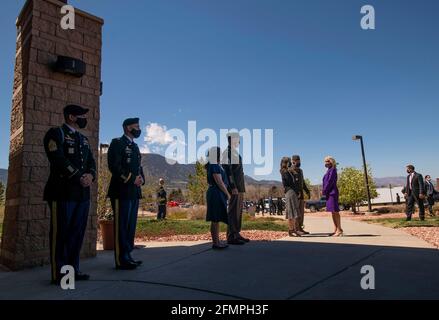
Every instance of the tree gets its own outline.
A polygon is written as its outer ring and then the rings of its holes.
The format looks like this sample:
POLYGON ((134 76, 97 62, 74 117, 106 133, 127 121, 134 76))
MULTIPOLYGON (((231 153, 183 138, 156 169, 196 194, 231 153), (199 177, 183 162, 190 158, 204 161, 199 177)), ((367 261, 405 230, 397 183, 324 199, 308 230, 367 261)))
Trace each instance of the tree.
POLYGON ((310 199, 312 195, 313 187, 311 181, 307 178, 305 178, 304 182, 310 192, 310 198, 305 192, 304 196, 305 200, 306 200, 310 199))
POLYGON ((111 174, 107 166, 102 165, 99 171, 98 178, 98 184, 97 207, 97 215, 100 220, 112 220, 112 216, 110 208, 110 204, 107 198, 107 194, 110 181, 111 177, 111 174))
POLYGON ((142 210, 149 211, 155 211, 156 209, 157 197, 157 193, 159 186, 157 182, 159 179, 156 177, 146 177, 145 185, 141 186, 142 192, 142 199, 140 199, 140 206, 142 210))
POLYGON ((1 181, 0 184, 0 206, 4 206, 5 204, 5 187, 3 183, 1 181))
POLYGON ((207 190, 208 186, 207 181, 207 173, 203 163, 197 160, 195 167, 195 174, 191 174, 188 176, 189 180, 188 185, 188 197, 191 202, 195 204, 199 204, 204 205, 205 203, 205 194, 207 190))
POLYGON ((170 192, 169 197, 169 201, 185 202, 184 201, 184 196, 182 191, 179 187, 178 189, 174 189, 170 192))
MULTIPOLYGON (((367 192, 365 184, 364 175, 363 170, 357 169, 353 167, 349 167, 342 169, 339 175, 338 182, 338 186, 340 194, 339 201, 345 204, 350 204, 354 213, 358 212, 357 211, 357 207, 364 202, 367 201, 367 192)), ((368 170, 369 187, 372 199, 377 197, 378 195, 374 181, 372 176, 372 172, 370 167, 366 169, 368 170)))

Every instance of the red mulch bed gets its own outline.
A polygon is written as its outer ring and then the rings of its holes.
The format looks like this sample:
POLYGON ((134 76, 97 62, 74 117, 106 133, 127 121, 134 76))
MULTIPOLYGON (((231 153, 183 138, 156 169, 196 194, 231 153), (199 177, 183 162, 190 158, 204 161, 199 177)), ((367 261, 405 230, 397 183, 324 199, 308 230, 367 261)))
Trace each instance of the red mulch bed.
POLYGON ((402 228, 400 229, 412 235, 432 244, 438 248, 439 250, 439 227, 405 227, 407 228, 402 228))
MULTIPOLYGON (((247 230, 241 232, 241 235, 253 241, 271 241, 280 239, 288 236, 287 232, 272 231, 260 230, 247 230)), ((211 236, 209 232, 204 234, 190 235, 175 235, 163 237, 147 237, 137 238, 141 241, 157 241, 161 242, 176 241, 211 241, 211 236)), ((221 240, 226 240, 226 233, 220 233, 221 240)))

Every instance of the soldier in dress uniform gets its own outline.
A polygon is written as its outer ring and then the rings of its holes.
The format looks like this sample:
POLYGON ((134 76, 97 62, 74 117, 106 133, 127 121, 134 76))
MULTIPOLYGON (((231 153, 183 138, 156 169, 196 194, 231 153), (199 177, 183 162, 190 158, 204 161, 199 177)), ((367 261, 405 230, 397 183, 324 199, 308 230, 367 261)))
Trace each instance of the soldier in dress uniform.
POLYGON ((77 105, 67 105, 64 109, 64 115, 65 123, 60 127, 51 128, 44 137, 44 146, 50 165, 50 174, 44 192, 44 200, 48 202, 51 211, 50 234, 50 254, 52 283, 59 284, 61 276, 60 271, 64 265, 70 265, 74 267, 75 273, 75 280, 88 280, 90 276, 81 272, 79 266, 79 258, 87 223, 90 204, 90 187, 96 178, 96 164, 87 138, 77 130, 86 128, 87 122, 86 114, 89 110, 77 105))
POLYGON ((164 187, 165 182, 163 178, 159 179, 159 187, 157 191, 157 203, 158 209, 157 220, 162 220, 166 219, 166 209, 167 197, 167 193, 164 187))
POLYGON ((115 219, 115 263, 117 269, 129 270, 134 269, 143 262, 133 259, 131 253, 134 248, 134 242, 138 211, 141 194, 141 186, 145 184, 145 180, 143 170, 141 166, 141 153, 134 139, 139 138, 141 134, 139 123, 139 118, 128 118, 123 123, 124 135, 119 138, 113 139, 108 150, 108 166, 112 176, 109 188, 108 195, 111 201, 115 219))

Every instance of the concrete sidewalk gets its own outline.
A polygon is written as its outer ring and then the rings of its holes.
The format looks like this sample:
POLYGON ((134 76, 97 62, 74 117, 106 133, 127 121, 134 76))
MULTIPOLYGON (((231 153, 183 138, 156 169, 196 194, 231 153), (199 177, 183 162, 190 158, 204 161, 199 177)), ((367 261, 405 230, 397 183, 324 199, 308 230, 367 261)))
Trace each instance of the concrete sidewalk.
POLYGON ((49 266, 18 272, 0 272, 0 299, 439 299, 439 250, 428 243, 400 231, 370 224, 344 219, 342 224, 347 236, 340 238, 327 237, 327 233, 332 231, 330 216, 323 218, 306 218, 306 228, 313 233, 309 237, 289 238, 268 242, 255 241, 243 246, 234 246, 220 252, 211 250, 209 242, 166 243, 160 242, 145 243, 145 248, 134 251, 134 257, 144 260, 144 265, 133 271, 115 271, 113 264, 113 253, 100 251, 97 257, 82 261, 82 271, 92 274, 92 280, 87 282, 77 282, 75 290, 65 291, 49 284, 49 266), (360 289, 361 276, 360 270, 363 265, 372 265, 375 269, 376 289, 367 291, 360 289))

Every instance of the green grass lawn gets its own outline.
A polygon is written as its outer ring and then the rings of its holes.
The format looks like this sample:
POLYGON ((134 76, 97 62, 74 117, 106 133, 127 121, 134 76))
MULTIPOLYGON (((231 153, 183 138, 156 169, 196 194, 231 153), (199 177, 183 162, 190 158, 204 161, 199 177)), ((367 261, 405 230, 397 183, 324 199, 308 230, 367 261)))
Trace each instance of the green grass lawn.
MULTIPOLYGON (((140 237, 148 236, 149 237, 160 237, 174 235, 187 235, 202 234, 210 232, 210 223, 203 220, 173 220, 171 219, 163 221, 159 221, 149 218, 139 218, 137 226, 136 235, 140 237)), ((259 230, 282 231, 288 231, 287 222, 272 218, 259 218, 257 219, 244 216, 242 228, 244 230, 259 230)), ((226 224, 220 223, 221 231, 226 232, 226 224)))
POLYGON ((418 227, 439 227, 439 217, 426 217, 426 221, 420 221, 417 217, 412 219, 412 221, 406 221, 402 218, 389 218, 369 219, 361 220, 369 223, 381 224, 387 227, 395 228, 418 227))

